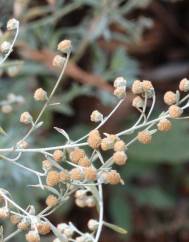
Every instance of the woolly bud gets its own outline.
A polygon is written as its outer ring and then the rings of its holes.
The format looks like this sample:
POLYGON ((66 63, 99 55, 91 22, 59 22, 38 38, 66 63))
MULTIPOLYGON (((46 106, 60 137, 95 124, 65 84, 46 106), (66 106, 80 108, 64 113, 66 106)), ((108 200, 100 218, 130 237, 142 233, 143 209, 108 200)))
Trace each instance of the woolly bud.
POLYGON ((65 40, 61 41, 58 45, 58 48, 57 49, 63 53, 66 53, 70 51, 72 46, 71 43, 71 41, 69 40, 65 40))
POLYGON ((142 82, 138 80, 135 80, 132 85, 132 90, 133 94, 142 94, 143 93, 143 89, 142 82))
POLYGON ((115 170, 110 170, 112 171, 107 172, 105 178, 106 178, 106 182, 110 184, 115 185, 121 183, 121 178, 119 173, 115 170))
POLYGON ((0 219, 5 219, 9 217, 9 209, 7 207, 3 207, 1 208, 0 209, 0 219))
POLYGON ((53 159, 58 162, 62 161, 64 155, 63 151, 59 150, 55 150, 53 154, 53 159))
POLYGON ((23 219, 19 224, 18 222, 17 228, 20 230, 24 231, 28 229, 29 227, 29 223, 27 222, 23 219))
POLYGON ((40 237, 38 233, 38 232, 31 230, 33 231, 29 231, 26 235, 27 236, 25 236, 27 241, 30 242, 39 242, 40 241, 40 237))
POLYGON ((59 173, 57 171, 53 170, 51 171, 49 171, 47 175, 46 182, 47 185, 52 187, 57 185, 59 182, 59 173))
POLYGON ((10 218, 10 222, 15 225, 17 224, 21 221, 21 217, 17 215, 11 215, 10 218))
POLYGON ((58 203, 58 198, 57 197, 53 195, 49 195, 46 199, 46 205, 49 207, 53 207, 57 205, 58 203))
POLYGON ((1 107, 1 111, 6 114, 8 114, 12 112, 13 110, 12 106, 8 104, 6 104, 1 107))
POLYGON ((11 43, 7 41, 4 41, 0 46, 0 50, 2 53, 6 53, 10 50, 11 46, 11 43))
POLYGON ((114 91, 114 95, 118 97, 119 98, 124 98, 126 95, 126 88, 122 86, 121 87, 117 87, 114 91))
POLYGON ((65 169, 59 173, 59 176, 60 182, 64 182, 69 181, 70 177, 68 170, 65 169))
POLYGON ((24 141, 26 140, 22 140, 17 143, 18 148, 23 149, 29 148, 27 147, 29 146, 28 142, 24 141))
POLYGON ((136 96, 133 100, 132 102, 132 106, 136 108, 143 108, 144 104, 144 101, 140 96, 136 96))
POLYGON ((61 68, 61 66, 62 68, 64 64, 66 59, 64 59, 66 58, 59 55, 56 55, 53 59, 52 65, 55 67, 61 68))
POLYGON ((85 190, 79 189, 81 190, 77 190, 75 193, 75 197, 79 199, 84 199, 86 196, 87 191, 85 190))
POLYGON ((113 148, 114 144, 116 141, 117 137, 114 135, 107 135, 107 137, 102 139, 101 144, 101 149, 105 151, 113 148))
POLYGON ((78 165, 82 166, 83 167, 89 167, 91 165, 91 161, 89 160, 87 156, 84 157, 80 159, 79 160, 78 165))
POLYGON ((26 124, 28 124, 32 122, 32 117, 29 112, 25 112, 21 114, 20 118, 20 122, 26 124))
POLYGON ((84 199, 80 199, 78 197, 75 201, 75 203, 78 207, 83 208, 86 206, 86 203, 84 199))
POLYGON ((97 177, 97 170, 95 168, 91 167, 86 167, 88 168, 84 168, 84 179, 88 180, 89 181, 95 181, 97 177))
POLYGON ((97 220, 91 219, 88 221, 88 226, 89 230, 94 231, 96 231, 98 227, 98 223, 99 224, 97 220))
POLYGON ((144 130, 139 132, 138 133, 137 138, 139 142, 143 144, 147 144, 151 143, 152 136, 151 135, 149 131, 148 130, 144 130))
POLYGON ((119 140, 115 142, 114 147, 114 151, 124 151, 126 148, 125 142, 123 140, 119 140))
POLYGON ((146 92, 150 91, 154 89, 152 84, 151 81, 145 80, 143 80, 142 83, 142 87, 144 92, 146 92))
POLYGON ((89 196, 87 197, 85 203, 86 201, 86 206, 91 208, 96 206, 96 204, 95 200, 93 196, 89 196))
POLYGON ((170 106, 168 111, 171 118, 177 118, 181 116, 183 112, 182 108, 178 107, 180 106, 174 105, 172 105, 170 106))
POLYGON ((85 151, 84 150, 79 148, 76 148, 72 151, 71 151, 69 156, 71 161, 72 161, 72 162, 77 164, 78 163, 80 159, 85 157, 85 151))
POLYGON ((176 103, 176 94, 175 93, 171 91, 167 91, 164 95, 164 101, 167 105, 171 105, 176 103))
POLYGON ((51 228, 48 222, 41 222, 37 224, 37 229, 39 233, 39 234, 44 235, 49 234, 51 230, 51 228))
POLYGON ((89 146, 94 149, 100 148, 99 147, 101 144, 101 138, 100 134, 98 130, 92 130, 89 134, 87 141, 89 146))
POLYGON ((83 175, 82 171, 78 168, 72 168, 74 169, 70 170, 70 178, 73 180, 82 180, 83 179, 83 175))
POLYGON ((120 165, 120 166, 125 164, 127 160, 127 156, 124 151, 118 151, 114 153, 112 159, 115 164, 120 165))
POLYGON ((34 93, 34 99, 37 101, 43 101, 47 100, 47 92, 41 88, 38 88, 34 93))
POLYGON ((96 110, 92 112, 90 116, 91 121, 94 122, 101 122, 103 119, 103 115, 98 111, 96 110))
POLYGON ((114 82, 114 86, 115 88, 122 87, 126 87, 127 83, 127 81, 122 77, 117 77, 114 82))
POLYGON ((7 28, 10 32, 10 30, 14 30, 18 28, 19 24, 19 21, 14 18, 10 19, 7 23, 7 28))
POLYGON ((186 92, 189 91, 189 80, 186 78, 185 78, 181 80, 179 86, 180 91, 186 92))
POLYGON ((49 170, 52 168, 52 163, 48 160, 43 160, 42 163, 42 167, 43 169, 48 171, 49 170))
POLYGON ((165 119, 161 119, 157 125, 158 130, 162 132, 166 132, 170 130, 172 128, 172 124, 171 123, 168 119, 164 118, 165 119))

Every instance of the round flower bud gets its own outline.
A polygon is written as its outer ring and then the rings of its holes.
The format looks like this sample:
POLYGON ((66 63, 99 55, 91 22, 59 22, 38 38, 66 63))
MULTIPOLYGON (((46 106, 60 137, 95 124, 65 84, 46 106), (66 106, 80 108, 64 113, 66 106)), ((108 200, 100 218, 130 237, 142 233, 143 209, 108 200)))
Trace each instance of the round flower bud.
POLYGON ((65 40, 61 41, 58 45, 58 48, 57 49, 63 53, 66 53, 71 50, 72 44, 71 46, 71 41, 69 40, 65 40))
POLYGON ((115 185, 121 183, 121 178, 119 173, 115 170, 112 170, 106 173, 106 182, 110 184, 115 185))
POLYGON ((71 161, 76 164, 78 163, 80 159, 85 157, 85 151, 84 150, 79 148, 76 148, 72 151, 71 151, 69 156, 71 161))
POLYGON ((1 111, 6 114, 8 114, 12 112, 13 110, 12 106, 8 104, 6 104, 1 107, 1 111))
POLYGON ((171 105, 176 103, 176 94, 175 93, 171 91, 167 91, 164 96, 164 101, 167 105, 171 105))
POLYGON ((87 191, 85 190, 80 189, 75 192, 75 197, 79 199, 84 199, 86 196, 87 191))
POLYGON ((7 41, 4 41, 0 46, 0 50, 2 53, 6 53, 10 50, 11 46, 11 43, 7 41))
POLYGON ((177 118, 181 116, 183 112, 182 108, 178 107, 180 106, 174 105, 172 105, 170 106, 168 111, 171 118, 177 118))
POLYGON ((96 206, 96 204, 95 200, 93 196, 89 196, 87 197, 85 203, 86 201, 86 206, 91 208, 96 206))
POLYGON ((124 87, 117 87, 114 91, 114 95, 118 97, 119 98, 124 98, 126 95, 126 88, 124 87))
POLYGON ((171 123, 168 119, 164 118, 165 119, 161 119, 157 125, 158 130, 162 132, 166 132, 170 130, 172 128, 172 124, 171 123))
POLYGON ((149 131, 148 130, 144 130, 139 132, 138 133, 137 138, 139 142, 143 144, 147 144, 151 143, 152 136, 151 135, 149 131))
POLYGON ((17 224, 21 221, 21 217, 17 215, 11 215, 10 218, 10 222, 15 225, 17 224))
POLYGON ((103 119, 103 115, 98 111, 96 110, 92 112, 90 116, 91 121, 94 122, 101 122, 103 119))
POLYGON ((53 59, 52 65, 55 67, 57 67, 59 68, 63 67, 64 64, 66 60, 65 57, 59 56, 61 55, 56 55, 53 59))
POLYGON ((29 112, 23 112, 20 117, 20 122, 26 124, 28 124, 32 122, 32 117, 29 112))
POLYGON ((112 158, 114 163, 118 165, 120 165, 120 166, 125 164, 127 160, 127 156, 124 151, 118 151, 114 153, 112 158))
POLYGON ((51 230, 51 228, 48 222, 41 222, 37 224, 37 229, 39 233, 39 234, 44 235, 49 234, 51 230))
POLYGON ((47 92, 41 88, 38 88, 34 93, 34 99, 37 101, 43 101, 47 100, 47 92))
POLYGON ((57 205, 58 203, 58 198, 57 197, 53 195, 49 195, 46 200, 46 205, 49 207, 53 207, 57 205))
POLYGON ((144 101, 140 96, 136 96, 133 100, 132 102, 132 106, 136 108, 143 108, 144 104, 144 101))
POLYGON ((125 151, 126 147, 126 145, 124 141, 123 140, 119 140, 115 142, 114 147, 114 151, 125 151))
POLYGON ((84 157, 80 159, 79 160, 78 165, 84 167, 89 167, 91 165, 91 161, 89 160, 87 156, 84 157))
POLYGON ((75 201, 75 203, 78 207, 82 208, 86 207, 86 203, 84 199, 80 199, 78 197, 75 201))
POLYGON ((78 168, 72 168, 74 169, 70 170, 69 174, 70 172, 70 178, 73 180, 82 180, 83 179, 83 175, 82 171, 78 168))
POLYGON ((65 169, 59 173, 59 176, 60 182, 65 182, 70 180, 70 176, 68 170, 65 169))
POLYGON ((97 170, 95 168, 91 167, 86 167, 88 168, 84 168, 84 179, 88 180, 89 181, 95 181, 97 177, 97 170))
POLYGON ((57 185, 58 184, 60 180, 59 173, 57 171, 53 170, 51 171, 49 171, 47 175, 46 182, 47 185, 52 187, 57 185))
POLYGON ((142 94, 143 93, 143 89, 142 82, 138 80, 135 80, 132 85, 132 90, 133 94, 142 94))
POLYGON ((29 223, 27 222, 23 219, 22 221, 18 223, 17 228, 20 230, 24 231, 28 229, 29 227, 29 223))
POLYGON ((189 90, 189 80, 186 78, 185 78, 181 80, 179 86, 179 90, 184 92, 188 92, 189 90))
POLYGON ((64 154, 62 150, 55 150, 53 154, 53 159, 58 162, 62 161, 64 154))
POLYGON ((105 151, 113 148, 115 143, 117 139, 116 135, 108 135, 107 137, 102 139, 101 144, 101 149, 105 151))
POLYGON ((114 86, 115 88, 122 87, 126 87, 127 83, 127 81, 122 77, 117 77, 114 82, 114 86))
POLYGON ((142 84, 143 91, 147 92, 154 89, 152 84, 151 81, 145 80, 144 81, 143 79, 142 84))
POLYGON ((35 231, 30 231, 25 235, 27 236, 25 236, 27 241, 30 242, 40 242, 40 238, 39 234, 35 231))
POLYGON ((14 30, 18 28, 19 22, 19 21, 14 18, 10 19, 7 23, 7 28, 10 32, 10 30, 14 30))
POLYGON ((91 219, 88 221, 88 226, 89 230, 94 231, 96 231, 98 227, 98 223, 99 224, 97 220, 91 219))
POLYGON ((23 149, 29 148, 27 147, 29 146, 28 142, 24 141, 26 140, 22 140, 17 143, 18 148, 23 149))
POLYGON ((6 207, 1 207, 0 210, 0 219, 5 219, 9 217, 9 209, 6 207))
POLYGON ((43 160, 42 163, 42 167, 43 169, 48 171, 49 170, 52 168, 52 165, 50 161, 48 160, 43 160))
POLYGON ((100 134, 98 130, 92 130, 89 134, 87 141, 89 146, 94 149, 100 148, 99 147, 101 144, 101 138, 100 134))

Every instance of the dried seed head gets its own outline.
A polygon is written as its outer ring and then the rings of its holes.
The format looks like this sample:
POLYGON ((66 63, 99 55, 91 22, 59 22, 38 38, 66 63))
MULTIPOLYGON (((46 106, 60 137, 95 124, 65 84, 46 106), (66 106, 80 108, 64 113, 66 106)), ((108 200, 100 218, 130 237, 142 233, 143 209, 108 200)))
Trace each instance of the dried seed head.
POLYGON ((9 209, 6 207, 1 207, 0 210, 0 219, 5 219, 9 217, 9 209))
POLYGON ((48 160, 43 160, 42 163, 42 168, 45 170, 50 170, 52 167, 52 165, 50 161, 48 160))
POLYGON ((79 158, 79 163, 78 164, 83 167, 89 167, 91 165, 91 161, 89 160, 87 156, 84 157, 80 159, 79 158))
POLYGON ((41 222, 37 224, 37 229, 39 233, 39 234, 44 235, 49 234, 51 230, 51 228, 48 222, 41 222))
POLYGON ((118 165, 120 165, 120 166, 125 164, 127 160, 127 156, 124 151, 118 151, 114 153, 112 158, 114 163, 118 165))
POLYGON ((61 182, 65 182, 70 180, 70 176, 68 170, 65 169, 59 173, 60 181, 61 182))
POLYGON ((65 40, 61 41, 58 45, 58 48, 57 49, 63 53, 66 53, 70 51, 72 47, 71 42, 70 40, 65 40))
POLYGON ((148 130, 144 130, 139 132, 138 133, 137 138, 139 142, 143 144, 147 144, 151 143, 152 136, 151 135, 149 131, 148 130))
POLYGON ((10 30, 14 30, 18 28, 19 24, 19 21, 14 18, 10 19, 7 23, 7 28, 10 32, 10 30))
POLYGON ((162 132, 166 132, 170 130, 172 128, 172 124, 171 123, 168 119, 164 118, 162 119, 161 119, 157 125, 158 130, 162 132))
POLYGON ((93 122, 101 122, 103 119, 103 114, 101 114, 98 110, 94 110, 91 114, 90 116, 90 120, 93 122))
POLYGON ((144 101, 140 96, 136 96, 133 100, 132 102, 132 106, 136 108, 143 108, 144 104, 144 101))
POLYGON ((86 167, 88 168, 84 168, 84 179, 88 180, 89 181, 95 181, 97 177, 97 170, 93 167, 86 167))
POLYGON ((100 148, 99 147, 101 144, 101 138, 100 134, 98 130, 92 130, 89 134, 87 141, 89 146, 94 149, 100 148))
POLYGON ((110 184, 115 185, 121 183, 121 178, 119 173, 115 170, 112 170, 106 173, 106 182, 110 184))
POLYGON ((57 185, 59 183, 60 179, 58 171, 52 170, 50 171, 49 171, 47 175, 46 182, 47 185, 52 187, 57 185))
POLYGON ((171 91, 167 91, 164 96, 164 101, 167 105, 171 105, 176 103, 176 94, 175 93, 171 91))
POLYGON ((62 161, 64 154, 62 150, 55 150, 53 154, 53 159, 58 162, 62 161))
POLYGON ((86 206, 91 208, 96 206, 96 204, 95 200, 93 196, 88 196, 85 201, 86 202, 86 206))
POLYGON ((170 106, 168 112, 169 110, 169 114, 171 118, 177 118, 181 116, 183 112, 182 108, 178 107, 180 106, 174 105, 172 105, 170 106))
POLYGON ((1 107, 1 111, 6 114, 8 114, 12 112, 13 110, 12 106, 8 104, 6 104, 1 107))
POLYGON ((11 46, 11 43, 7 41, 4 41, 0 46, 0 50, 2 53, 6 53, 10 50, 11 46))
POLYGON ((154 88, 151 82, 152 81, 144 80, 142 82, 142 87, 144 92, 147 92, 153 90, 154 88))
POLYGON ((99 224, 97 220, 91 219, 88 221, 88 226, 89 230, 94 231, 96 231, 98 227, 98 223, 99 224))
POLYGON ((78 197, 75 201, 75 203, 78 207, 82 208, 86 207, 86 201, 84 199, 80 199, 78 197))
POLYGON ((64 64, 66 60, 65 57, 59 56, 61 55, 56 55, 53 59, 52 64, 54 67, 58 67, 59 68, 63 67, 64 64))
POLYGON ((126 87, 124 87, 120 86, 122 87, 117 87, 114 91, 114 95, 118 97, 119 98, 124 98, 126 95, 126 87))
POLYGON ((138 80, 135 80, 132 85, 132 90, 133 94, 142 94, 143 93, 143 89, 142 82, 138 80))
POLYGON ((24 220, 22 220, 22 221, 18 223, 17 228, 23 231, 27 230, 29 227, 29 223, 24 220))
POLYGON ((44 89, 40 88, 38 88, 34 93, 34 99, 37 101, 43 101, 47 100, 47 93, 44 89))
POLYGON ((101 144, 101 149, 105 151, 113 148, 115 143, 117 139, 117 136, 115 135, 107 135, 107 137, 102 139, 101 144))
POLYGON ((74 169, 70 170, 70 178, 73 180, 82 180, 83 178, 83 172, 78 168, 72 168, 74 169))
POLYGON ((25 236, 27 241, 30 242, 40 242, 40 238, 39 234, 35 231, 31 230, 33 231, 29 231, 26 235, 27 236, 25 236))
POLYGON ((11 215, 10 218, 10 222, 15 225, 17 224, 21 221, 21 217, 17 215, 11 215))
POLYGON ((117 77, 114 82, 114 86, 115 88, 122 87, 126 87, 127 83, 127 81, 122 77, 117 77))
POLYGON ((189 90, 189 80, 186 78, 185 78, 181 80, 179 86, 179 90, 184 92, 188 92, 189 90))
POLYGON ((119 140, 115 142, 114 147, 114 151, 125 151, 126 147, 126 145, 124 141, 123 140, 119 140))
POLYGON ((69 156, 71 161, 76 164, 78 163, 80 159, 84 158, 86 155, 84 150, 79 148, 76 148, 72 151, 71 151, 69 156))
POLYGON ((49 207, 53 207, 57 205, 58 203, 58 198, 57 197, 53 195, 49 195, 46 199, 46 205, 49 207))
POLYGON ((20 122, 26 124, 28 124, 32 122, 32 117, 29 112, 23 112, 20 117, 20 122))
POLYGON ((23 140, 22 140, 18 142, 17 145, 20 149, 24 149, 28 148, 29 145, 27 141, 23 140))

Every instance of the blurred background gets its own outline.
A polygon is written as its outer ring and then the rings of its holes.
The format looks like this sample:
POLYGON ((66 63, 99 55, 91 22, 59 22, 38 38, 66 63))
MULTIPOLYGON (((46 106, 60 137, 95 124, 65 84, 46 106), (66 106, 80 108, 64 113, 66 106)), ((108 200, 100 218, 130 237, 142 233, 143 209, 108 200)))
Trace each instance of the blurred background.
MULTIPOLYGON (((44 126, 29 139, 30 146, 43 146, 57 145, 63 143, 62 136, 57 134, 53 128, 55 126, 65 129, 73 139, 81 136, 94 127, 89 118, 91 112, 96 109, 107 115, 118 100, 112 95, 112 84, 115 77, 122 76, 128 80, 128 87, 135 78, 151 80, 156 89, 158 99, 154 116, 166 108, 161 98, 166 90, 176 90, 181 79, 189 76, 189 0, 74 0, 0 0, 1 31, 5 31, 6 21, 12 17, 19 19, 21 27, 19 36, 13 52, 6 63, 0 68, 0 101, 10 99, 11 93, 19 97, 22 102, 14 102, 8 112, 2 108, 0 115, 0 124, 9 136, 0 136, 0 147, 10 146, 27 131, 19 123, 19 117, 22 112, 28 110, 35 118, 42 105, 33 101, 33 91, 38 87, 43 87, 46 91, 51 91, 59 72, 53 68, 51 63, 56 51, 57 43, 63 39, 71 39, 73 46, 73 52, 63 80, 54 98, 54 102, 60 101, 61 105, 51 107, 44 115, 44 126)), ((118 235, 107 229, 103 229, 102 242, 189 242, 189 122, 184 121, 174 122, 173 128, 168 134, 159 134, 154 137, 152 144, 145 146, 135 143, 128 152, 129 160, 126 166, 119 169, 125 181, 125 186, 105 186, 104 190, 105 202, 105 220, 120 225, 128 230, 128 234, 123 236, 118 235)), ((44 199, 46 195, 36 189, 28 188, 26 184, 33 184, 37 182, 35 177, 14 167, 1 160, 0 165, 0 185, 12 193, 13 198, 24 207, 29 203, 40 209, 44 206, 44 199)), ((50 218, 55 224, 72 220, 77 225, 85 231, 87 220, 97 215, 95 209, 78 209, 72 200, 50 218)), ((129 127, 139 117, 135 109, 131 107, 132 95, 128 89, 126 101, 103 129, 103 131, 112 133, 129 127)), ((31 154, 23 157, 21 161, 34 169, 40 169, 42 157, 31 154)), ((4 232, 8 233, 13 229, 8 223, 4 232)), ((18 238, 13 241, 22 241, 22 237, 18 238)), ((52 241, 52 238, 47 238, 43 241, 52 241)))

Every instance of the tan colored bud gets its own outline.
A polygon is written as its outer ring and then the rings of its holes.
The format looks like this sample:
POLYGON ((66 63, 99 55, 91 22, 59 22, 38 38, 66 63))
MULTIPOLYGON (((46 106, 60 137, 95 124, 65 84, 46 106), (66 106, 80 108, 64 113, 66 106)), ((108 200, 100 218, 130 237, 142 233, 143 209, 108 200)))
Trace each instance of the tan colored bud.
POLYGON ((176 103, 176 94, 175 93, 171 91, 167 91, 164 96, 164 102, 168 105, 172 105, 176 103))
POLYGON ((39 233, 39 234, 44 235, 49 234, 51 230, 51 228, 48 222, 41 222, 37 224, 37 229, 39 233))
POLYGON ((57 205, 58 203, 58 198, 57 197, 53 195, 49 195, 46 200, 46 205, 49 207, 53 207, 57 205))
POLYGON ((65 40, 61 41, 58 45, 58 48, 57 49, 63 53, 66 53, 70 51, 72 47, 71 42, 70 40, 65 40))
POLYGON ((39 88, 35 91, 34 95, 34 99, 37 101, 43 101, 47 100, 47 92, 41 88, 39 88))
POLYGON ((53 154, 53 159, 58 162, 62 161, 64 154, 62 150, 55 150, 53 154))
POLYGON ((90 116, 91 121, 94 122, 101 122, 103 119, 103 115, 98 111, 96 110, 92 112, 90 116))
POLYGON ((118 97, 119 98, 124 98, 126 95, 126 88, 124 87, 117 87, 114 91, 114 95, 118 97))
POLYGON ((88 180, 89 181, 95 181, 97 177, 97 170, 95 168, 91 167, 86 167, 88 168, 84 168, 84 179, 88 180))
POLYGON ((20 118, 20 122, 26 124, 28 124, 32 122, 32 117, 29 112, 25 112, 21 114, 20 118))
POLYGON ((139 142, 143 144, 147 144, 151 143, 152 136, 151 135, 149 131, 148 130, 144 130, 139 132, 138 133, 137 138, 139 142))
POLYGON ((183 112, 182 108, 178 107, 180 106, 174 105, 172 105, 170 106, 168 112, 169 110, 169 114, 171 118, 179 118, 181 116, 183 112))
POLYGON ((133 100, 132 102, 132 106, 136 108, 143 108, 144 104, 144 101, 140 96, 136 96, 133 100))
POLYGON ((80 159, 79 160, 79 161, 78 165, 84 167, 89 167, 91 165, 91 161, 89 160, 87 156, 84 157, 80 159))
POLYGON ((70 170, 70 178, 73 180, 81 180, 85 177, 83 177, 83 172, 78 168, 72 168, 74 169, 70 170))
POLYGON ((100 134, 98 130, 92 130, 89 134, 87 141, 89 146, 94 149, 98 149, 101 144, 101 138, 100 134))
POLYGON ((39 234, 35 231, 30 231, 25 235, 27 236, 25 236, 27 241, 30 242, 40 242, 40 238, 39 234))
POLYGON ((17 29, 19 25, 19 21, 14 18, 10 19, 7 23, 7 28, 9 31, 17 29))
POLYGON ((127 156, 124 151, 118 151, 114 153, 112 159, 114 163, 121 166, 125 164, 127 160, 128 157, 127 156))
POLYGON ((58 67, 59 68, 63 67, 64 64, 66 59, 64 59, 66 58, 59 55, 56 55, 53 60, 52 64, 54 67, 58 67))
POLYGON ((184 92, 188 92, 189 90, 189 80, 186 78, 185 78, 181 80, 179 86, 179 90, 184 92))
POLYGON ((143 92, 142 82, 138 80, 135 80, 132 85, 132 90, 133 94, 142 94, 143 92))
POLYGON ((172 128, 172 124, 171 123, 168 119, 164 118, 165 119, 161 119, 157 125, 158 130, 162 132, 166 132, 170 130, 172 128))
POLYGON ((85 151, 84 150, 79 148, 76 148, 72 151, 71 151, 69 156, 71 161, 76 164, 78 163, 80 159, 84 158, 86 155, 85 156, 85 151))
POLYGON ((59 173, 60 181, 61 182, 65 182, 70 180, 70 176, 68 170, 65 169, 59 173))
POLYGON ((46 182, 47 185, 52 187, 57 185, 58 184, 60 180, 58 179, 60 179, 58 171, 52 170, 53 171, 49 171, 47 175, 46 182))
POLYGON ((114 151, 125 151, 126 147, 126 145, 124 141, 123 140, 119 140, 115 142, 114 147, 114 151))

